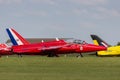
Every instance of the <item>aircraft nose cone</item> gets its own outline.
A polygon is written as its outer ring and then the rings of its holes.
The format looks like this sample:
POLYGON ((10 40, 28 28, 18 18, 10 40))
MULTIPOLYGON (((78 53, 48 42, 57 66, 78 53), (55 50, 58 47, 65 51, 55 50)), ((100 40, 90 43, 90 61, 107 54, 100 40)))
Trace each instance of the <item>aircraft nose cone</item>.
POLYGON ((107 48, 102 46, 92 45, 87 45, 82 49, 85 50, 87 52, 91 52, 102 51, 107 50, 107 48))
POLYGON ((100 51, 107 50, 107 48, 103 46, 93 46, 93 49, 97 51, 100 51))

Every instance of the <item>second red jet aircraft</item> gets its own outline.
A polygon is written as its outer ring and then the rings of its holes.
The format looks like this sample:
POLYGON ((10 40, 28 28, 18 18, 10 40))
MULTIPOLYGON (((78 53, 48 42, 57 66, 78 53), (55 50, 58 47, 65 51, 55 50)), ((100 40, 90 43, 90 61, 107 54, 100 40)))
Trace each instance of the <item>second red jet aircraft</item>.
POLYGON ((12 28, 8 28, 6 29, 9 36, 13 44, 12 48, 12 52, 19 55, 48 55, 49 57, 54 56, 58 56, 58 54, 67 54, 74 53, 78 53, 82 56, 80 57, 83 57, 81 53, 92 52, 100 51, 102 50, 106 50, 106 47, 94 45, 93 44, 89 44, 85 42, 80 40, 76 40, 68 41, 68 42, 64 40, 59 40, 59 39, 52 41, 45 42, 35 43, 31 43, 29 42, 25 39, 18 33, 13 29, 12 28))

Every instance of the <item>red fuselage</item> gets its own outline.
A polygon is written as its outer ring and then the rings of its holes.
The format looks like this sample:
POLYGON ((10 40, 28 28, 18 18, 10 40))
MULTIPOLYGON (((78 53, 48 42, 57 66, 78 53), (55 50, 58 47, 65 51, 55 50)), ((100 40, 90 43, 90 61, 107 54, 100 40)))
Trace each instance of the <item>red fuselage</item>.
POLYGON ((26 54, 31 55, 29 54, 34 55, 46 55, 50 53, 59 54, 75 53, 76 53, 91 52, 103 50, 107 50, 106 49, 105 47, 89 44, 80 44, 72 43, 68 43, 63 40, 58 40, 60 41, 54 41, 39 43, 25 45, 13 46, 12 47, 12 51, 17 54, 26 54))

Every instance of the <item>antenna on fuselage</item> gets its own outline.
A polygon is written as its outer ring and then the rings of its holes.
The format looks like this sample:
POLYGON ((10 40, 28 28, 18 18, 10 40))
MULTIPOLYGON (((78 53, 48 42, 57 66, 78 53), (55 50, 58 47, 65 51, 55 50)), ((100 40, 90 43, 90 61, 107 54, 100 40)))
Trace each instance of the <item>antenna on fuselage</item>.
POLYGON ((56 41, 59 41, 59 38, 56 38, 56 41))
POLYGON ((43 43, 44 41, 45 40, 40 41, 43 43))

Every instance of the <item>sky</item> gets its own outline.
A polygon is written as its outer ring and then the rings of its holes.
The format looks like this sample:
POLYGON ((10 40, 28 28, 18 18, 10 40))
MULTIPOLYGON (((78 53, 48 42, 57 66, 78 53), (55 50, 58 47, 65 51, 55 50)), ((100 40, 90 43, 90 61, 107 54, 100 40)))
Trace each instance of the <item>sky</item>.
POLYGON ((0 42, 3 43, 9 38, 7 34, 5 29, 8 28, 13 28, 23 36, 23 37, 28 38, 54 38, 59 37, 66 38, 75 38, 79 39, 84 40, 89 43, 92 43, 92 41, 90 37, 90 34, 96 34, 98 35, 110 44, 113 45, 120 41, 120 4, 119 6, 120 0, 0 0, 0 42))

